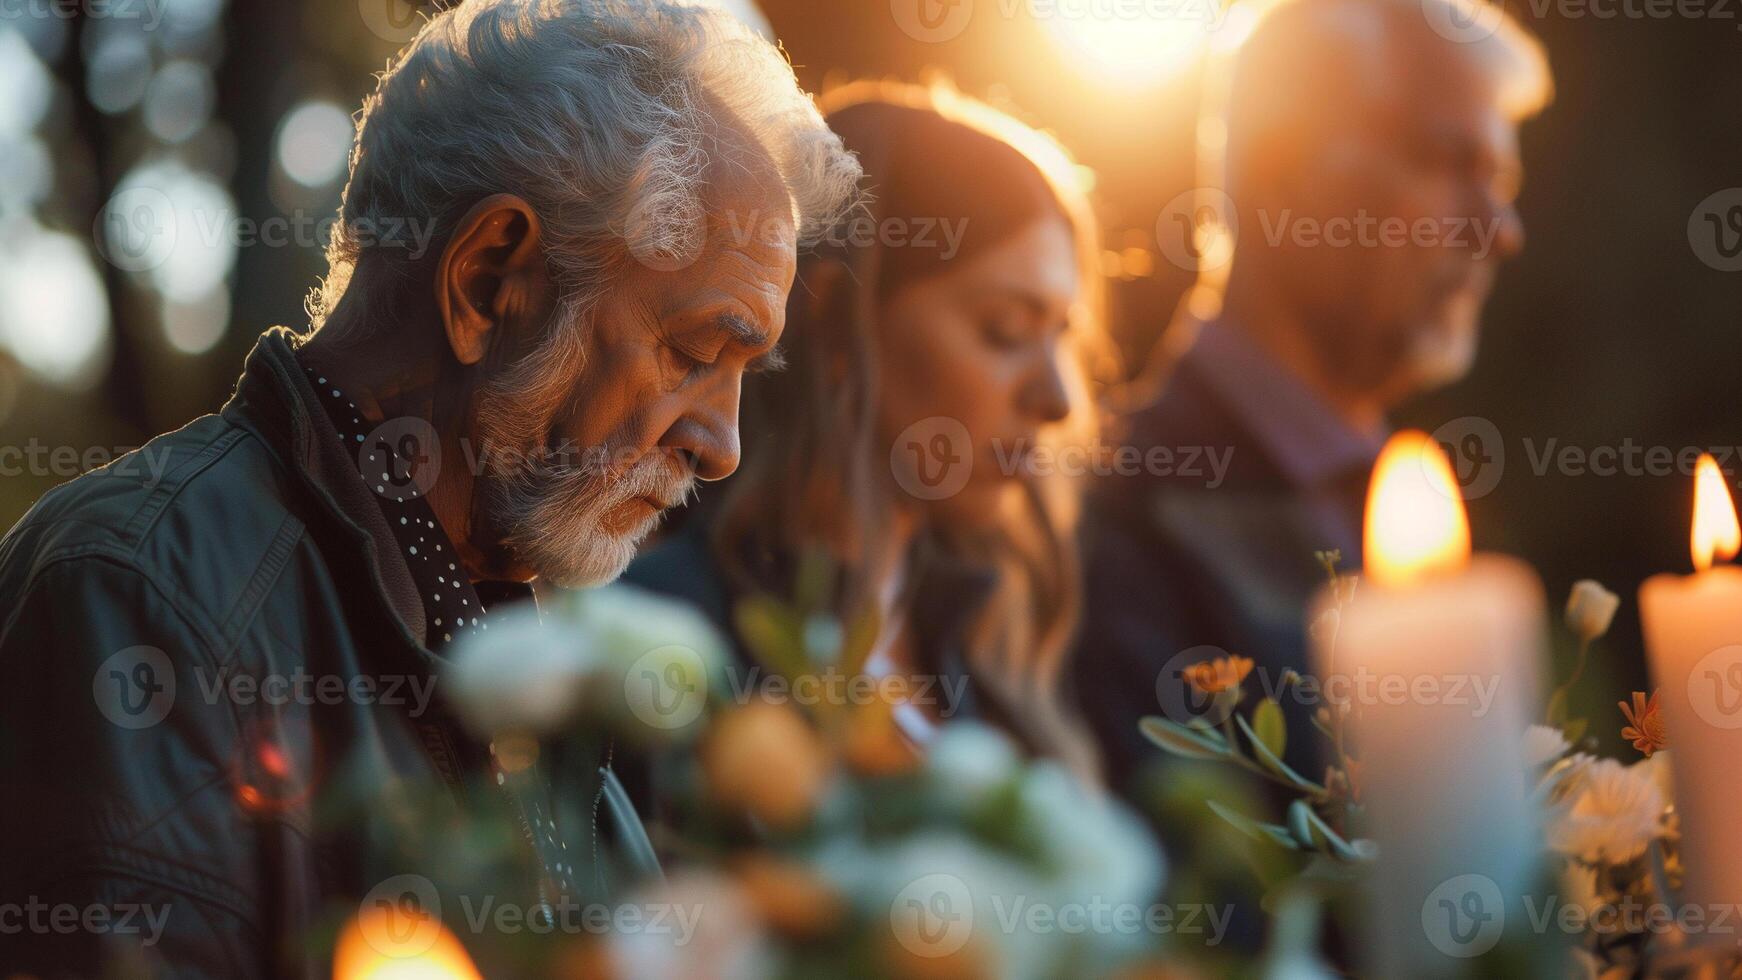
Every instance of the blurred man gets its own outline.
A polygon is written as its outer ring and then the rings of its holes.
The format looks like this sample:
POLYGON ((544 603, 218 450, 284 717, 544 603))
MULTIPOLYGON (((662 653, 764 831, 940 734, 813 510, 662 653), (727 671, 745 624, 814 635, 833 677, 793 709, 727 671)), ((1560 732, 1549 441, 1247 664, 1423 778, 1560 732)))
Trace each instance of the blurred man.
POLYGON ((525 890, 494 899, 526 910, 534 933, 597 890, 613 842, 647 862, 646 838, 608 767, 580 766, 599 789, 559 810, 522 738, 511 756, 456 725, 436 681, 446 645, 489 625, 490 608, 543 582, 580 587, 614 579, 663 511, 738 465, 741 380, 775 359, 800 239, 829 225, 854 196, 859 167, 827 129, 776 49, 715 9, 662 2, 475 0, 432 19, 367 99, 311 337, 276 328, 260 338, 227 405, 143 449, 169 462, 156 482, 121 464, 53 490, 1 542, 0 781, 9 793, 0 828, 0 900, 22 908, 96 910, 130 929, 32 929, 10 936, 0 970, 97 976, 111 957, 174 977, 323 975, 332 963, 320 939, 370 892, 391 919, 372 944, 421 934, 453 806, 514 821, 525 890), (587 812, 616 816, 607 833, 556 821, 587 812), (420 255, 411 237, 432 228, 435 247, 420 255))
MULTIPOLYGON (((1123 781, 1158 752, 1136 733, 1142 715, 1191 713, 1179 698, 1179 667, 1230 652, 1257 661, 1249 686, 1276 685, 1283 670, 1307 668, 1304 622, 1309 596, 1327 577, 1314 552, 1340 551, 1343 571, 1359 564, 1366 479, 1387 431, 1386 414, 1409 396, 1457 380, 1469 370, 1477 348, 1480 315, 1500 264, 1520 249, 1524 234, 1513 204, 1521 176, 1516 127, 1547 103, 1551 81, 1541 47, 1495 9, 1463 6, 1462 0, 1302 0, 1274 7, 1226 66, 1228 84, 1199 131, 1206 172, 1225 181, 1221 224, 1234 232, 1231 259, 1205 238, 1162 243, 1171 256, 1204 261, 1200 281, 1169 335, 1163 393, 1129 420, 1128 440, 1140 450, 1169 447, 1173 460, 1233 453, 1224 478, 1181 467, 1106 480, 1100 490, 1079 687, 1105 747, 1114 779, 1123 781)), ((1310 728, 1291 738, 1290 759, 1310 766, 1310 728)), ((1163 216, 1162 235, 1192 233, 1163 216)), ((1303 724, 1310 710, 1293 709, 1293 722, 1303 724)))

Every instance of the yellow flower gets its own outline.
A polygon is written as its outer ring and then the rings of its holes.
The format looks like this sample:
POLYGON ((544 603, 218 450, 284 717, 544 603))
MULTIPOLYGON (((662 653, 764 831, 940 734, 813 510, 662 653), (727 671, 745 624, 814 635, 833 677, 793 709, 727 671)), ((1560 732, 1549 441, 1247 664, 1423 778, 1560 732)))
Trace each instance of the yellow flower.
POLYGON ((1629 724, 1622 729, 1621 735, 1648 758, 1656 751, 1665 747, 1667 743, 1667 735, 1664 722, 1658 708, 1655 690, 1649 697, 1643 692, 1633 692, 1631 706, 1626 702, 1617 702, 1629 724))
POLYGON ((742 808, 758 819, 781 830, 796 828, 807 821, 830 775, 832 758, 801 713, 787 705, 758 701, 730 711, 719 717, 701 752, 704 777, 716 800, 728 806, 742 808))
POLYGON ((1254 662, 1249 658, 1233 655, 1191 665, 1182 671, 1182 676, 1194 687, 1205 694, 1216 694, 1239 686, 1254 667, 1254 662))

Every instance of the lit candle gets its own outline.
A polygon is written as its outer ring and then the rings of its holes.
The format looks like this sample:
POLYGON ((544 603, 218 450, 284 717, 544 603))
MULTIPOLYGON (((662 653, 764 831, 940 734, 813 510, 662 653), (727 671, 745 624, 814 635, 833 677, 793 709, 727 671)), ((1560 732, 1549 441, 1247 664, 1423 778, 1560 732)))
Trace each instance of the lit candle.
POLYGON ((1734 826, 1742 807, 1742 780, 1734 775, 1742 753, 1742 570, 1730 565, 1714 567, 1714 558, 1733 559, 1742 545, 1742 531, 1720 468, 1709 455, 1700 457, 1696 470, 1691 543, 1695 575, 1657 575, 1640 588, 1640 608, 1649 660, 1674 759, 1674 794, 1682 826, 1683 902, 1710 908, 1711 904, 1742 902, 1742 837, 1734 826))
MULTIPOLYGON (((1545 636, 1544 596, 1535 572, 1519 561, 1495 555, 1471 556, 1469 527, 1452 467, 1438 446, 1425 434, 1407 431, 1392 438, 1378 460, 1367 499, 1364 581, 1341 611, 1336 631, 1317 630, 1315 657, 1328 700, 1349 699, 1352 752, 1359 761, 1368 835, 1379 845, 1379 857, 1368 882, 1368 972, 1384 976, 1451 973, 1497 943, 1507 912, 1516 914, 1540 854, 1540 832, 1530 801, 1522 739, 1535 703, 1545 636)), ((1319 600, 1318 613, 1335 603, 1328 593, 1319 600)))

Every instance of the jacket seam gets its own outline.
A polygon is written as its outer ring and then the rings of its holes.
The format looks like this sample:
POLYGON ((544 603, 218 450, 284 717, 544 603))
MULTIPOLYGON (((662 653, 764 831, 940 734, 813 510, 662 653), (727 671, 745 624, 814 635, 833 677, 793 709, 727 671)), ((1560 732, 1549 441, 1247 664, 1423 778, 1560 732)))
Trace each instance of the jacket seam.
POLYGON ((226 419, 231 428, 214 438, 188 463, 186 474, 173 483, 157 487, 130 519, 124 530, 135 552, 144 543, 152 526, 159 519, 169 503, 196 477, 223 456, 239 441, 243 433, 226 419))
POLYGON ((261 931, 257 914, 258 908, 241 889, 221 879, 181 865, 166 863, 128 843, 103 842, 92 844, 62 857, 61 867, 70 869, 70 873, 41 879, 42 884, 50 886, 62 880, 86 877, 105 878, 118 875, 131 878, 145 885, 164 889, 233 914, 245 926, 258 935, 261 931))
POLYGON ((287 512, 279 528, 244 590, 220 630, 220 644, 227 660, 243 630, 252 622, 264 598, 275 584, 286 566, 295 545, 301 538, 305 526, 291 513, 287 512))

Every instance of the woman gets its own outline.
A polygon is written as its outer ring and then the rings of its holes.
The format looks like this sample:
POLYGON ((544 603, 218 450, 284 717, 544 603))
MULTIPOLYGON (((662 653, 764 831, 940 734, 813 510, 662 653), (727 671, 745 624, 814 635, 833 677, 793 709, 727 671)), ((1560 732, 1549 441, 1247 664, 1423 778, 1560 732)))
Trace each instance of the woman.
POLYGON ((760 592, 789 595, 801 557, 822 552, 840 572, 828 603, 843 623, 874 614, 881 625, 867 671, 943 680, 896 715, 908 738, 923 745, 937 725, 967 712, 1001 726, 1037 754, 1053 755, 1087 778, 1095 775, 1095 753, 1066 710, 1058 682, 1081 600, 1075 526, 1081 487, 1060 464, 1059 448, 1093 438, 1088 366, 1103 363, 1096 229, 1076 169, 1057 145, 1009 117, 945 88, 860 83, 823 99, 827 121, 862 162, 870 204, 800 265, 783 338, 787 368, 746 387, 743 465, 678 535, 631 568, 630 582, 685 596, 728 624, 736 599, 760 592), (967 691, 967 705, 953 703, 957 684, 967 691))

